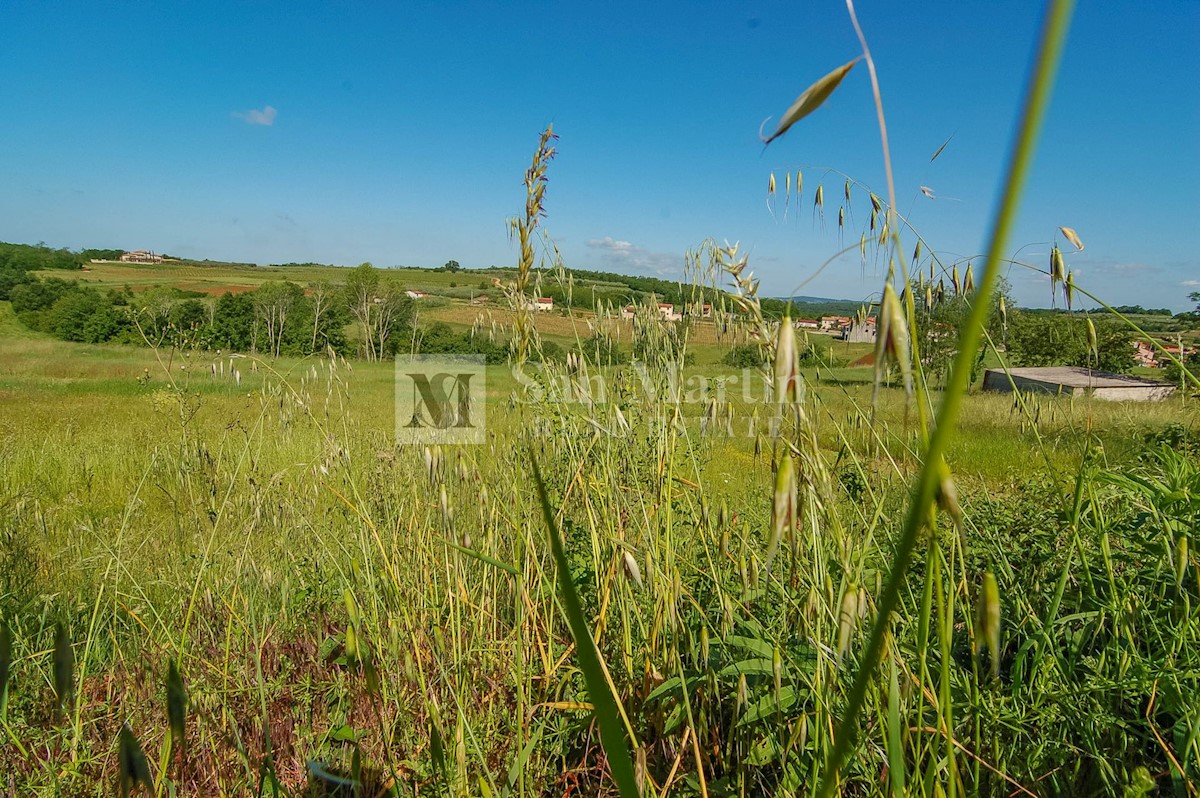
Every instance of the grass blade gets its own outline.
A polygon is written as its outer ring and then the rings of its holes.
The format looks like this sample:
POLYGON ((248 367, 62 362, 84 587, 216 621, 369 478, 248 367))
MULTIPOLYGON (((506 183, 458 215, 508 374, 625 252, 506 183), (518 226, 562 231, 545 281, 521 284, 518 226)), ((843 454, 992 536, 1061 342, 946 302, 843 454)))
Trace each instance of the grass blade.
POLYGON ((166 686, 167 694, 167 711, 170 731, 173 743, 182 752, 185 746, 186 724, 186 708, 187 698, 179 668, 176 660, 170 660, 166 686))
POLYGON ((959 346, 937 420, 897 546, 887 581, 878 601, 876 621, 849 694, 843 716, 818 789, 818 796, 831 796, 854 743, 854 733, 873 673, 881 660, 891 614, 897 606, 920 531, 929 515, 940 480, 940 465, 954 431, 992 295, 999 276, 1001 258, 1015 220, 1017 203, 1033 159, 1033 152, 1065 42, 1074 0, 1054 0, 1048 7, 1001 200, 993 226, 979 290, 972 302, 970 313, 961 330, 959 346))
POLYGON ((530 459, 540 502, 548 529, 552 554, 555 561, 559 590, 575 644, 580 667, 584 675, 590 699, 595 708, 595 715, 613 779, 622 798, 637 798, 640 794, 637 786, 634 767, 619 719, 615 698, 609 689, 602 670, 598 651, 589 631, 580 601, 571 580, 569 566, 540 470, 531 452, 530 459))
POLYGON ((0 721, 6 717, 6 713, 8 694, 8 684, 11 670, 12 654, 12 635, 9 623, 6 619, 0 626, 0 721))
POLYGON ((57 701, 57 709, 60 714, 65 714, 69 707, 74 688, 74 655, 70 636, 64 624, 59 622, 56 628, 54 655, 54 684, 57 701))

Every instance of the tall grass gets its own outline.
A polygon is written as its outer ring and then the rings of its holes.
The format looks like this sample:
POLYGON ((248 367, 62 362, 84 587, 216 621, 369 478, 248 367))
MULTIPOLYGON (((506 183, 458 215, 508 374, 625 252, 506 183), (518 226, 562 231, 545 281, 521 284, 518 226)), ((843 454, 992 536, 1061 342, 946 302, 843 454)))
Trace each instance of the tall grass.
MULTIPOLYGON (((14 356, 0 369, 0 692, 0 772, 20 794, 545 795, 609 794, 738 796, 839 791, 849 795, 1195 794, 1200 758, 1200 539, 1200 437, 1194 405, 1172 403, 1139 410, 1083 401, 963 395, 979 318, 971 318, 947 392, 934 394, 911 352, 915 401, 901 387, 839 384, 800 366, 801 339, 762 314, 747 257, 734 246, 704 245, 689 257, 700 297, 722 278, 737 295, 714 322, 727 341, 762 344, 769 401, 713 396, 695 403, 675 387, 722 370, 684 367, 695 344, 690 328, 639 313, 636 363, 601 367, 582 357, 548 362, 523 300, 540 280, 565 279, 560 269, 536 269, 539 243, 552 264, 558 255, 538 232, 554 135, 545 132, 527 175, 527 208, 514 227, 522 258, 511 296, 521 381, 504 368, 489 369, 489 436, 484 446, 396 447, 390 426, 391 367, 336 359, 276 360, 73 348, 60 342, 0 342, 6 353, 42 345, 62 363, 45 371, 14 356)), ((897 273, 895 324, 912 324, 915 290, 897 273)), ((996 259, 981 272, 975 307, 985 307, 996 259)), ((898 250, 903 220, 872 246, 898 250)), ((1054 15, 1042 51, 1052 54, 1063 17, 1054 15)))

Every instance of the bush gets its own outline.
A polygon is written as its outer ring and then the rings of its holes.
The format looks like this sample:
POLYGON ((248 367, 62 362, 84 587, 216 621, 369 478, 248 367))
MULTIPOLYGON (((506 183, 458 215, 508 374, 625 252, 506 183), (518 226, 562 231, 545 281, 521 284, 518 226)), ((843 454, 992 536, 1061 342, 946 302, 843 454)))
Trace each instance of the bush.
POLYGON ((608 334, 598 331, 591 337, 581 342, 578 351, 590 364, 598 366, 622 365, 628 361, 628 356, 608 334))
POLYGON ((764 348, 756 344, 744 344, 731 347, 721 359, 722 364, 734 368, 756 368, 765 365, 767 361, 764 348))

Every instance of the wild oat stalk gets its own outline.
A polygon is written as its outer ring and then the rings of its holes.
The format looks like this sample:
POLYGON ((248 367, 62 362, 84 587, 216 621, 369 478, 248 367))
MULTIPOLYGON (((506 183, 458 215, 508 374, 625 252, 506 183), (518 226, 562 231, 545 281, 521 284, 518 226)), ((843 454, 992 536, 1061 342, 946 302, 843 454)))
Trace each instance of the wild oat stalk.
POLYGON ((999 273, 999 268, 1015 218, 1019 200, 1027 176, 1065 42, 1073 7, 1073 0, 1052 0, 1047 10, 1010 161, 993 227, 978 291, 960 333, 960 343, 936 423, 927 448, 923 464, 885 586, 877 605, 877 617, 850 692, 832 752, 828 756, 817 795, 831 796, 854 743, 854 733, 872 677, 881 660, 891 616, 898 603, 921 528, 929 520, 934 501, 944 480, 944 456, 953 435, 971 369, 999 273))

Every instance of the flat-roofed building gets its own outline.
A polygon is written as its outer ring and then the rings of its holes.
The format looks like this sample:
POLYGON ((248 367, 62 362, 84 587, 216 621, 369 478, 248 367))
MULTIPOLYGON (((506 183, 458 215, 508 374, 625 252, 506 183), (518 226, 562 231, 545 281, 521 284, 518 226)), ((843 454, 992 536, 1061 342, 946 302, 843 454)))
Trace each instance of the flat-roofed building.
POLYGON ((985 391, 1009 392, 1016 391, 1061 395, 1082 396, 1090 395, 1097 399, 1116 401, 1153 401, 1167 398, 1176 390, 1174 386, 1164 382, 1126 375, 1116 374, 1084 368, 1062 367, 995 369, 985 370, 983 387, 985 391))

